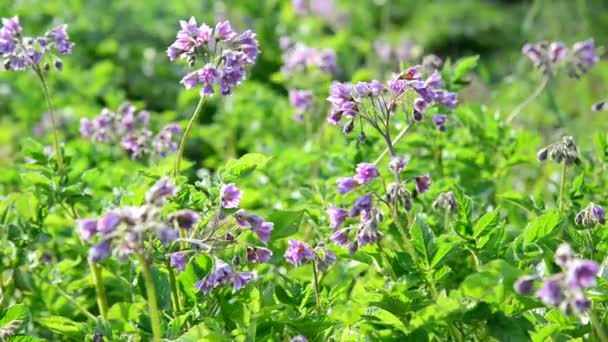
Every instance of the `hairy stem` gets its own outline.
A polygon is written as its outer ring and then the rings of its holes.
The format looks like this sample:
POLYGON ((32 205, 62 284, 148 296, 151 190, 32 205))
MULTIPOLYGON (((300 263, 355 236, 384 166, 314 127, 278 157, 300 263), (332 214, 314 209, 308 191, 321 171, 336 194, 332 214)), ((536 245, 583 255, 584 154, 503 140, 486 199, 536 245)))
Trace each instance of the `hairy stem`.
POLYGON ((104 286, 103 281, 101 269, 98 265, 91 261, 89 261, 89 265, 91 272, 94 284, 96 291, 98 308, 100 313, 100 315, 103 321, 106 321, 107 317, 108 308, 106 295, 104 286))
POLYGON ((317 267, 315 262, 313 260, 312 264, 313 272, 313 283, 315 292, 316 306, 317 314, 321 315, 321 303, 319 290, 318 279, 317 267))
POLYGON ((593 328, 595 331, 598 337, 601 342, 608 342, 608 336, 604 330, 604 329, 601 322, 594 311, 590 311, 589 315, 590 319, 590 323, 593 328))
POLYGON ((511 123, 516 116, 526 107, 531 103, 541 94, 548 84, 549 80, 549 77, 544 77, 542 81, 536 89, 527 99, 522 102, 515 108, 511 112, 505 121, 507 124, 511 123))
POLYGON ((33 68, 37 76, 40 81, 45 99, 48 109, 49 115, 51 119, 51 123, 53 135, 55 154, 57 162, 58 168, 60 175, 64 169, 63 157, 61 149, 56 121, 49 93, 49 90, 45 80, 42 72, 39 67, 35 66, 33 68))
POLYGON ((166 262, 166 266, 168 270, 169 276, 169 280, 171 291, 171 295, 173 304, 174 314, 176 315, 181 312, 179 292, 177 287, 175 273, 173 267, 171 266, 169 257, 167 257, 166 262))
MULTIPOLYGON (((394 147, 405 135, 413 125, 414 121, 413 120, 394 138, 396 139, 392 140, 390 146, 394 147)), ((375 161, 374 164, 377 164, 376 165, 383 159, 386 154, 390 152, 390 150, 388 146, 375 161)))
POLYGON ((150 266, 148 262, 143 254, 137 254, 138 260, 141 266, 147 293, 147 298, 150 311, 151 323, 153 335, 153 342, 161 342, 161 330, 160 315, 158 307, 156 292, 150 266))
POLYGON ((178 177, 180 170, 180 166, 184 151, 187 140, 188 137, 196 119, 202 110, 204 102, 205 97, 200 97, 199 101, 187 125, 183 135, 181 139, 175 163, 174 173, 174 177, 178 177))
POLYGON ((51 283, 52 287, 60 294, 80 311, 89 319, 94 322, 97 322, 97 317, 94 315, 84 307, 74 298, 70 295, 61 289, 60 287, 53 283, 51 283))
POLYGON ((561 176, 560 179, 560 191, 558 201, 559 201, 558 205, 559 209, 559 213, 562 213, 563 209, 565 192, 565 187, 567 171, 567 166, 565 162, 562 162, 561 176))

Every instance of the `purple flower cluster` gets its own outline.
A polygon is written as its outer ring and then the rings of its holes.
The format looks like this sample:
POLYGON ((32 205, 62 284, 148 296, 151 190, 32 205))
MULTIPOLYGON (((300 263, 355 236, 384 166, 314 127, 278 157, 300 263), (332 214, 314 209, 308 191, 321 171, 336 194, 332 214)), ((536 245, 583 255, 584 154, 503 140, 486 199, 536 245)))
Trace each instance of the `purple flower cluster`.
MULTIPOLYGON (((542 282, 542 284, 536 292, 536 296, 547 306, 558 307, 566 314, 577 313, 584 313, 590 308, 591 304, 590 300, 585 297, 584 289, 596 287, 596 277, 599 270, 599 265, 593 261, 576 258, 571 248, 568 244, 561 244, 555 252, 555 262, 562 268, 562 272, 550 276, 542 282)), ((528 294, 532 293, 535 287, 535 278, 530 276, 524 276, 517 280, 514 286, 515 291, 520 294, 528 294)))
POLYGON ((591 202, 588 206, 578 213, 575 217, 574 221, 576 225, 578 225, 591 228, 597 225, 606 225, 605 210, 600 206, 596 204, 591 202))
POLYGON ((282 43, 285 47, 282 58, 283 60, 283 65, 281 68, 282 73, 288 76, 297 71, 300 72, 306 71, 312 69, 317 69, 324 73, 333 74, 337 72, 337 66, 336 55, 334 51, 330 49, 319 49, 307 46, 301 43, 292 43, 287 39, 283 39, 282 43))
POLYGON ((324 244, 320 243, 313 250, 309 245, 302 241, 290 239, 289 242, 289 246, 284 255, 285 260, 292 265, 297 267, 310 262, 314 262, 318 270, 325 271, 336 262, 336 256, 333 252, 326 248, 324 244))
POLYGON ((67 55, 71 54, 74 44, 69 39, 67 32, 67 25, 61 25, 47 32, 44 36, 36 37, 29 37, 21 35, 23 30, 18 17, 16 16, 11 18, 2 18, 2 27, 0 27, 0 58, 2 58, 4 69, 8 70, 19 71, 32 67, 46 70, 50 69, 50 61, 54 65, 57 70, 61 70, 63 66, 61 61, 57 55, 67 55))
POLYGON ((176 151, 178 146, 178 140, 181 129, 177 123, 170 123, 160 130, 156 135, 148 128, 150 113, 144 110, 138 111, 131 103, 123 103, 115 113, 105 107, 99 115, 91 120, 87 118, 82 118, 80 128, 81 136, 94 142, 109 143, 115 143, 120 142, 120 146, 134 159, 139 159, 146 155, 150 155, 166 157, 168 153, 176 151))
POLYGON ((234 183, 230 183, 223 186, 220 191, 221 205, 223 208, 230 209, 238 208, 242 196, 242 192, 234 183))
POLYGON ((373 42, 373 46, 377 56, 382 63, 387 64, 391 64, 397 62, 412 60, 420 55, 420 47, 418 46, 412 41, 408 39, 404 39, 397 46, 393 46, 388 42, 384 40, 377 40, 373 42))
POLYGON ((313 95, 311 91, 306 90, 291 89, 293 90, 289 90, 289 102, 295 109, 294 121, 303 122, 304 115, 311 107, 313 99, 313 95))
POLYGON ((204 294, 208 294, 213 290, 223 285, 232 283, 234 292, 241 289, 248 283, 255 278, 255 274, 248 272, 234 272, 230 265, 218 259, 216 259, 213 271, 204 278, 195 284, 196 289, 204 294))
POLYGON ((370 183, 374 179, 380 176, 380 174, 375 164, 371 163, 361 163, 357 165, 355 176, 349 177, 345 177, 337 179, 337 189, 340 194, 345 194, 353 190, 362 185, 370 183))
MULTIPOLYGON (((350 128, 345 131, 351 131, 357 116, 361 116, 373 125, 375 116, 368 115, 369 110, 380 115, 379 117, 388 117, 394 113, 397 107, 402 101, 406 92, 410 91, 419 96, 413 102, 413 111, 412 116, 415 121, 421 121, 423 116, 432 105, 442 105, 448 108, 454 108, 458 102, 457 94, 442 89, 442 80, 439 72, 435 70, 425 81, 422 77, 421 66, 415 66, 393 76, 385 85, 376 80, 369 82, 360 82, 354 85, 336 82, 330 87, 330 95, 327 99, 331 104, 331 109, 327 121, 333 125, 337 125, 345 116, 349 121, 346 125, 350 128)), ((444 131, 447 118, 443 116, 436 116, 434 124, 444 131)))
POLYGON ((314 15, 330 20, 336 18, 337 12, 335 4, 335 0, 293 0, 292 3, 295 13, 299 16, 307 16, 314 15))
POLYGON ((599 61, 599 56, 596 48, 595 48, 593 39, 589 39, 574 44, 570 50, 563 42, 553 42, 549 43, 545 42, 531 43, 525 44, 522 49, 522 53, 545 75, 552 75, 562 62, 566 63, 569 76, 576 78, 585 73, 599 61))
POLYGON ((185 59, 194 70, 183 77, 180 83, 188 90, 202 84, 200 92, 201 97, 215 94, 215 86, 219 87, 220 94, 224 96, 232 94, 232 88, 240 84, 245 78, 245 69, 255 63, 259 53, 258 42, 255 34, 250 30, 240 33, 235 32, 228 21, 220 22, 213 28, 205 24, 199 26, 194 17, 187 21, 180 21, 181 29, 178 31, 176 41, 169 46, 167 53, 170 60, 185 59))
MULTIPOLYGON (((145 204, 141 206, 127 206, 111 210, 99 219, 86 218, 77 222, 80 235, 83 240, 88 241, 94 238, 98 238, 99 242, 92 246, 89 252, 89 259, 94 262, 99 262, 113 254, 120 257, 143 251, 146 232, 153 232, 163 244, 167 244, 179 237, 178 229, 190 230, 198 223, 199 217, 196 212, 189 210, 181 210, 168 215, 165 219, 161 218, 161 209, 166 200, 176 194, 177 188, 166 178, 162 178, 149 189, 145 197, 145 204)), ((173 255, 170 260, 179 268, 181 255, 173 255)))
POLYGON ((381 211, 373 207, 373 203, 372 196, 368 194, 360 197, 356 200, 353 206, 350 210, 335 206, 331 204, 327 212, 329 216, 330 224, 330 228, 335 229, 334 233, 330 236, 331 240, 338 245, 343 246, 348 246, 351 253, 355 252, 358 248, 368 244, 374 243, 380 239, 381 235, 377 228, 379 223, 384 219, 381 211), (338 229, 348 218, 354 218, 359 216, 359 223, 356 225, 350 225, 346 228, 338 229), (350 242, 349 235, 351 231, 355 231, 356 239, 350 242))
POLYGON ((245 210, 241 209, 234 214, 234 217, 239 225, 239 226, 244 227, 249 227, 258 237, 264 244, 268 243, 271 234, 274 228, 274 223, 265 221, 262 217, 257 215, 248 213, 245 210))

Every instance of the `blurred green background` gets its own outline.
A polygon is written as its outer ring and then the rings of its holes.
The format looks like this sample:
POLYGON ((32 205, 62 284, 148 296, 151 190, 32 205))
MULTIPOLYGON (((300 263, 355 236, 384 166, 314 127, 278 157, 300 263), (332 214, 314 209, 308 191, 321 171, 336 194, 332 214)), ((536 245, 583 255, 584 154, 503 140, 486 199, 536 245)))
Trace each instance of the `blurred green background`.
MULTIPOLYGON (((229 129, 237 134, 254 131, 253 139, 245 139, 230 150, 236 154, 259 149, 300 133, 300 129, 291 121, 292 111, 287 103, 285 86, 273 78, 281 66, 280 36, 289 36, 312 46, 333 48, 337 52, 340 71, 337 78, 343 80, 387 75, 398 67, 378 65, 373 41, 382 39, 395 44, 404 39, 413 41, 424 54, 433 53, 443 58, 454 58, 474 54, 481 55, 481 65, 473 83, 462 95, 462 102, 479 101, 488 106, 488 112, 503 116, 529 95, 539 82, 539 75, 519 51, 526 41, 561 40, 569 44, 594 36, 597 45, 602 45, 608 32, 608 2, 601 0, 544 0, 530 1, 446 0, 442 1, 384 0, 336 1, 333 16, 297 16, 290 0, 176 1, 155 0, 137 1, 76 0, 4 0, 0 6, 1 17, 19 15, 26 34, 39 35, 54 24, 67 23, 72 40, 76 42, 75 54, 64 59, 65 71, 49 74, 53 99, 57 110, 72 118, 63 134, 77 136, 78 118, 95 116, 104 105, 114 109, 124 100, 129 99, 155 112, 158 122, 186 120, 196 102, 197 92, 184 90, 178 83, 186 69, 186 65, 168 62, 165 52, 179 27, 178 20, 195 16, 199 22, 213 23, 221 19, 229 19, 237 30, 251 28, 258 34, 262 53, 248 80, 231 99, 219 104, 217 100, 207 107, 201 120, 209 125, 195 133, 195 141, 188 146, 187 157, 209 167, 216 165, 216 155, 222 154, 227 143, 220 132, 229 129), (274 132, 255 132, 255 121, 273 123, 274 132)), ((592 127, 595 131, 608 127, 602 113, 590 113, 591 104, 607 95, 605 83, 608 67, 601 63, 580 81, 574 81, 561 74, 549 89, 518 118, 518 123, 531 129, 559 136, 565 131, 582 139, 588 139, 587 130, 592 127)), ((9 165, 18 151, 19 140, 30 133, 45 111, 43 99, 35 78, 27 73, 1 72, 0 78, 0 166, 9 165)))

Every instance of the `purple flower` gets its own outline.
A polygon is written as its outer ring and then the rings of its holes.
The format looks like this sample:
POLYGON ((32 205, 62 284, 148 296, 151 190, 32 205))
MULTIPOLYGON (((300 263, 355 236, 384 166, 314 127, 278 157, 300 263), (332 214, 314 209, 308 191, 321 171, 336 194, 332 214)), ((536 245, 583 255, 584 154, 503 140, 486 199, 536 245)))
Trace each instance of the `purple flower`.
POLYGON ((230 266, 221 260, 217 260, 213 272, 203 279, 199 281, 195 284, 195 288, 200 292, 207 294, 213 289, 226 284, 233 279, 233 272, 230 266))
POLYGON ((447 115, 437 114, 433 116, 433 122, 434 124, 438 129, 439 130, 443 132, 447 130, 446 129, 445 125, 447 121, 447 115))
POLYGON ((358 82, 353 88, 355 94, 357 98, 362 99, 369 96, 371 93, 371 89, 369 83, 365 82, 358 82))
POLYGON ((338 110, 334 109, 332 109, 329 114, 327 118, 327 122, 335 126, 340 122, 342 116, 342 112, 338 110))
POLYGON ((372 96, 377 96, 381 94, 385 90, 384 86, 380 81, 376 80, 372 80, 369 84, 369 86, 372 96))
POLYGON ((594 39, 589 39, 584 41, 575 43, 573 46, 573 52, 577 60, 577 63, 582 70, 586 71, 597 63, 599 59, 597 52, 594 46, 594 39))
POLYGON ((299 266, 309 261, 313 261, 315 257, 314 253, 307 244, 301 241, 289 239, 289 247, 286 251, 284 257, 286 261, 295 266, 299 266))
POLYGON ((562 60, 566 58, 568 50, 566 46, 561 42, 552 42, 549 47, 549 58, 551 63, 555 64, 562 60))
POLYGON ((146 202, 156 204, 163 204, 167 198, 172 197, 177 193, 177 189, 170 181, 168 177, 163 177, 156 182, 146 193, 145 198, 146 202))
POLYGON ((585 288, 592 287, 596 286, 596 276, 599 271, 599 265, 593 261, 587 260, 583 260, 577 259, 570 264, 568 268, 568 286, 572 288, 585 288))
POLYGON ((252 227, 253 232, 254 232, 263 243, 268 243, 269 239, 270 239, 270 235, 273 230, 274 226, 274 224, 270 222, 263 222, 260 224, 252 227))
POLYGON ((530 276, 524 276, 522 277, 521 277, 515 282, 514 287, 515 292, 522 295, 529 294, 532 292, 534 285, 535 278, 530 276))
POLYGON ((198 223, 199 219, 199 215, 195 212, 191 210, 182 210, 173 214, 175 218, 177 223, 180 228, 188 230, 192 228, 198 223))
POLYGON ((564 243, 559 246, 555 252, 555 260, 556 264, 563 267, 567 266, 574 257, 574 253, 569 244, 565 243, 564 243))
POLYGON ((397 175, 399 174, 406 168, 407 164, 406 160, 404 158, 393 156, 388 164, 388 167, 391 171, 392 172, 397 175))
POLYGON ((188 260, 186 253, 182 252, 175 252, 177 253, 172 253, 168 255, 170 259, 170 262, 171 266, 175 268, 178 272, 182 272, 185 270, 186 264, 188 260))
POLYGON ((97 231, 102 235, 106 235, 114 231, 116 228, 121 222, 121 216, 114 212, 109 212, 100 220, 97 227, 97 231))
POLYGON ((372 196, 370 195, 366 195, 359 197, 355 202, 355 204, 351 210, 350 215, 351 217, 355 217, 359 215, 360 213, 365 211, 367 212, 371 211, 372 205, 372 196))
POLYGON ((376 230, 366 226, 363 226, 358 229, 357 234, 357 242, 359 247, 361 247, 368 244, 372 244, 378 241, 380 236, 376 230))
POLYGON ((229 41, 236 37, 236 33, 232 30, 230 23, 227 21, 223 21, 225 22, 220 22, 216 24, 214 32, 215 32, 215 36, 217 40, 222 41, 222 40, 229 41))
POLYGON ((572 303, 571 304, 574 309, 577 313, 582 313, 586 312, 590 309, 591 305, 591 301, 588 299, 582 294, 578 294, 572 299, 572 303))
POLYGON ((407 88, 407 81, 404 80, 399 78, 399 75, 395 75, 391 80, 389 80, 387 84, 389 89, 393 95, 398 96, 402 95, 404 93, 407 88))
POLYGON ((347 102, 352 101, 351 90, 350 85, 343 83, 338 82, 334 82, 330 88, 330 95, 327 99, 330 103, 335 104, 342 104, 343 102, 347 102))
POLYGON ((348 245, 349 240, 348 239, 348 232, 351 230, 347 228, 339 230, 338 230, 331 234, 330 239, 336 244, 341 246, 345 246, 348 245))
POLYGON ((358 183, 362 184, 366 184, 375 178, 379 177, 379 172, 375 164, 371 163, 361 163, 357 165, 356 174, 354 178, 358 183))
POLYGON ((595 220, 597 222, 601 225, 604 225, 606 222, 605 216, 605 212, 603 208, 597 205, 593 204, 591 208, 591 214, 595 220))
POLYGON ((15 16, 11 18, 2 18, 2 22, 3 26, 2 28, 12 35, 16 35, 20 33, 22 30, 18 16, 15 16))
POLYGON ((294 337, 289 341, 292 342, 308 342, 308 339, 302 335, 298 335, 294 337))
POLYGON ((247 261, 253 263, 263 263, 269 261, 272 256, 272 251, 266 248, 262 247, 248 247, 247 250, 247 261))
POLYGON ((422 114, 426 113, 427 110, 430 105, 428 102, 423 99, 423 98, 420 97, 415 99, 413 104, 414 110, 422 114))
POLYGON ((197 71, 193 71, 184 76, 180 82, 182 84, 183 84, 186 89, 190 89, 195 87, 198 84, 199 80, 199 72, 197 71))
POLYGON ((316 265, 318 270, 322 272, 326 271, 331 265, 335 264, 337 258, 335 254, 335 253, 324 247, 319 248, 318 246, 315 250, 317 257, 317 263, 316 265))
POLYGON ((296 118, 302 117, 305 112, 308 111, 312 103, 313 95, 311 91, 305 90, 289 90, 289 101, 292 106, 296 109, 296 118))
POLYGON ((537 44, 533 44, 527 43, 522 48, 522 53, 528 57, 533 63, 535 66, 539 66, 543 61, 543 50, 537 44))
POLYGON ((91 237, 96 234, 97 230, 97 220, 95 219, 82 219, 77 221, 80 235, 83 240, 86 241, 90 240, 91 237))
POLYGON ((162 244, 166 246, 167 245, 171 242, 179 238, 179 231, 177 230, 172 229, 168 227, 164 227, 162 228, 157 230, 157 235, 162 244))
POLYGON ((341 194, 345 194, 351 191, 359 186, 360 184, 355 178, 351 177, 347 177, 343 178, 338 178, 337 180, 337 184, 338 192, 341 194))
POLYGON ((56 47, 58 51, 61 55, 67 55, 71 54, 74 44, 69 39, 67 32, 67 25, 64 24, 57 27, 46 33, 46 37, 50 38, 54 42, 56 47))
POLYGON ((221 188, 221 206, 227 209, 238 208, 242 195, 242 191, 236 187, 234 183, 230 183, 225 185, 221 188))
POLYGON ((233 285, 233 290, 236 291, 240 290, 242 288, 248 283, 255 278, 254 273, 242 272, 240 273, 236 273, 234 274, 232 279, 233 285))
POLYGON ((328 209, 327 210, 328 216, 329 214, 330 224, 330 228, 335 229, 339 227, 349 215, 349 211, 343 208, 330 204, 328 209))
POLYGON ((420 176, 415 177, 416 189, 419 194, 421 194, 427 191, 430 187, 431 183, 431 179, 430 174, 427 173, 426 175, 420 176))
POLYGON ((563 293, 563 289, 561 287, 559 278, 553 277, 545 280, 543 284, 536 294, 541 300, 545 305, 556 306, 560 304, 564 297, 563 293))
POLYGON ((111 251, 110 249, 111 245, 111 241, 112 240, 108 239, 103 241, 92 246, 89 250, 89 259, 91 262, 98 263, 105 259, 110 255, 111 251))

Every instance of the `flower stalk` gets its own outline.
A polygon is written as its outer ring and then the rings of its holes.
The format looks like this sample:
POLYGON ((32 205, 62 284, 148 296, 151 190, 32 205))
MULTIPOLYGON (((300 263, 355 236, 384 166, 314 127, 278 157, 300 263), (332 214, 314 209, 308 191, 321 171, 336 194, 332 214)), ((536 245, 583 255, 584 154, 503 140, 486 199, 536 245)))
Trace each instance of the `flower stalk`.
POLYGON ((136 256, 140 264, 146 288, 148 304, 149 305, 151 322, 153 336, 152 340, 155 342, 161 342, 161 326, 160 315, 157 302, 156 290, 155 288, 151 270, 150 266, 146 258, 143 254, 138 253, 136 256))
POLYGON ((201 112, 203 107, 205 97, 201 96, 197 105, 187 125, 179 145, 178 152, 175 163, 174 173, 174 177, 177 177, 179 175, 181 162, 186 144, 192 128, 196 119, 201 112))
POLYGON ((56 120, 51 101, 48 87, 41 69, 37 65, 33 65, 33 69, 39 80, 40 81, 51 121, 52 128, 55 153, 59 173, 61 174, 64 170, 64 166, 63 157, 60 144, 56 120))

